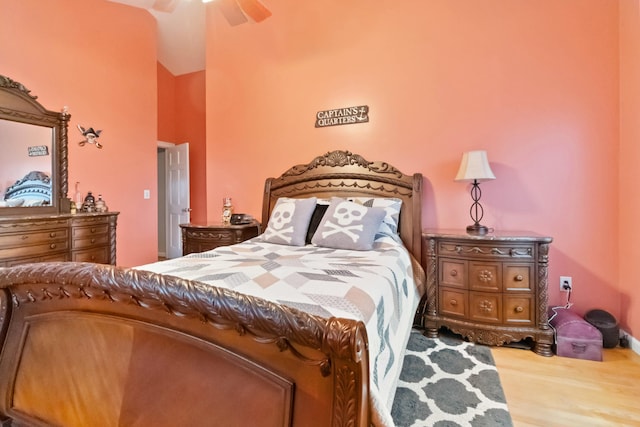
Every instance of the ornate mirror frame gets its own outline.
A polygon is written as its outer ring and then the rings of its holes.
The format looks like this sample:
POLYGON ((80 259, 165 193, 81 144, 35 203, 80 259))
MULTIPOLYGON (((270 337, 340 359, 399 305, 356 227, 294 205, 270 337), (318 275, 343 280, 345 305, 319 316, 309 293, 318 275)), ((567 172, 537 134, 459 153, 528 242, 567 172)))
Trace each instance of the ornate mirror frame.
MULTIPOLYGON (((0 208, 0 216, 53 214, 69 212, 68 185, 68 124, 70 116, 66 110, 59 112, 49 111, 42 106, 24 85, 0 74, 0 119, 51 128, 52 132, 51 151, 51 203, 47 206, 13 207, 0 208)), ((2 145, 10 142, 0 140, 0 150, 2 150, 2 145)))

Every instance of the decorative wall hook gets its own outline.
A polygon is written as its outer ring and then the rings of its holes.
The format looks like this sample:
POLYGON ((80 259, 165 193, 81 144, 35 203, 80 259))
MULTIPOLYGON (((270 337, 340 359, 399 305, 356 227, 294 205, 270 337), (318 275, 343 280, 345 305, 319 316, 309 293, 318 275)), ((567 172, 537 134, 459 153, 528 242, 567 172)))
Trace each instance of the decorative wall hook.
POLYGON ((77 125, 79 130, 85 138, 85 140, 79 142, 79 146, 83 146, 88 143, 90 144, 94 144, 98 149, 102 149, 102 145, 98 140, 99 137, 102 130, 95 130, 91 127, 86 129, 80 125, 77 125))

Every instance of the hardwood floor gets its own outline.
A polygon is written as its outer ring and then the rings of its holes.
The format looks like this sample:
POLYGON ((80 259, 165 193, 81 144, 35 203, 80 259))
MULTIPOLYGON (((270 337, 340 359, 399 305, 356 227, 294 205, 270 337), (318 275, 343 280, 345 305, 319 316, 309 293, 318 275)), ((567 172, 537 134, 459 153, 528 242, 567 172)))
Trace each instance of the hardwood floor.
POLYGON ((629 349, 604 349, 603 362, 596 362, 556 356, 550 357, 542 357, 529 350, 504 347, 492 347, 492 352, 515 427, 542 426, 582 427, 595 426, 640 426, 640 356, 629 349))

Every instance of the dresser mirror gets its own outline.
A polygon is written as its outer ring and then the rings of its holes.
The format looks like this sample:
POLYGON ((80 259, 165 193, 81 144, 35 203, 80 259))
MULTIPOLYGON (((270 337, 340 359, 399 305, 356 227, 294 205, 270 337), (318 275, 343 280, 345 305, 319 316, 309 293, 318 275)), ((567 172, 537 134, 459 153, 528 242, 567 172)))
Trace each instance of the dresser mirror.
POLYGON ((68 187, 67 130, 70 116, 66 111, 56 112, 45 109, 24 85, 0 74, 0 175, 0 216, 52 214, 69 212, 69 202, 67 198, 68 187))

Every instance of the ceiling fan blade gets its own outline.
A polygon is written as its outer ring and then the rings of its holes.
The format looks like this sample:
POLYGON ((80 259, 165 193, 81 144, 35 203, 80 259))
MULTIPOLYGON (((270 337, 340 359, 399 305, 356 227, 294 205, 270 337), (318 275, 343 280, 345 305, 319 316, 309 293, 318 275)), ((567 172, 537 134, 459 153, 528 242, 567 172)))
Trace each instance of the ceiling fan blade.
POLYGON ((226 19, 231 26, 235 26, 249 21, 236 1, 237 0, 219 0, 215 2, 215 3, 226 19))
POLYGON ((257 0, 236 0, 242 10, 250 17, 256 22, 260 22, 272 15, 272 13, 262 4, 257 0))
POLYGON ((176 8, 178 1, 176 0, 155 0, 152 6, 152 9, 157 10, 162 12, 166 12, 171 13, 176 8))

